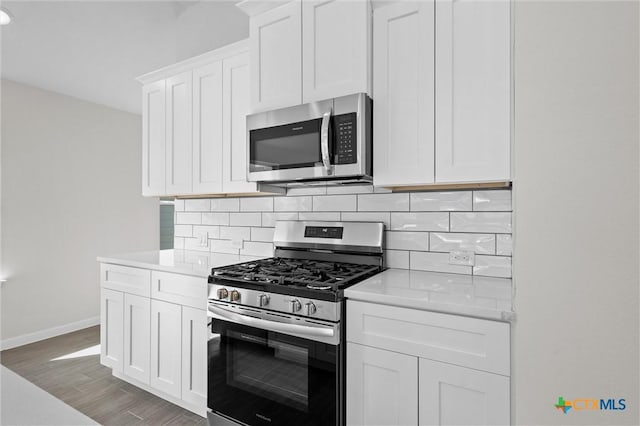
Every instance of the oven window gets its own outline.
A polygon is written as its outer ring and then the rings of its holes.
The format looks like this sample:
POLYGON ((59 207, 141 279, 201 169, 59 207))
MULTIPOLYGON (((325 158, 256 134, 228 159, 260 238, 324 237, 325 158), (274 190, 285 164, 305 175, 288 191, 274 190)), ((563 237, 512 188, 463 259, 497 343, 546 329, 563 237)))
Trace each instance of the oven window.
POLYGON ((229 336, 233 341, 233 348, 229 351, 227 375, 229 385, 291 407, 304 412, 308 412, 309 398, 309 381, 308 349, 285 342, 275 340, 270 336, 266 338, 230 331, 229 336))

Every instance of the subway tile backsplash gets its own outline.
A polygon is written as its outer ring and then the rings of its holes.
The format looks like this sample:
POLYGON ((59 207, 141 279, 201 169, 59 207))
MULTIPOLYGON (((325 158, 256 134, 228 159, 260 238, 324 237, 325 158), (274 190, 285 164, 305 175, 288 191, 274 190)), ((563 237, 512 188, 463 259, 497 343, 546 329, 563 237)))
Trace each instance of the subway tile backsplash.
POLYGON ((363 185, 358 186, 293 188, 284 196, 176 200, 174 247, 194 250, 262 256, 273 256, 273 237, 275 222, 279 220, 368 221, 379 221, 385 224, 385 262, 387 267, 492 277, 511 277, 512 238, 511 233, 511 190, 495 190, 391 193, 387 189, 363 185), (449 252, 462 250, 475 252, 475 266, 449 265, 449 252))

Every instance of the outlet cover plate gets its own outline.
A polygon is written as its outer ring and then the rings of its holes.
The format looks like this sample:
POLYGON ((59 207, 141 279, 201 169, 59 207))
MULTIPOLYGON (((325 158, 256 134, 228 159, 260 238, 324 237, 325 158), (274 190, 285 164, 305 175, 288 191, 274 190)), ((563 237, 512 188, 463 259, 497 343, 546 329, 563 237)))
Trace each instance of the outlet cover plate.
POLYGON ((449 264, 453 265, 474 266, 475 264, 475 252, 471 251, 453 251, 449 253, 449 264))

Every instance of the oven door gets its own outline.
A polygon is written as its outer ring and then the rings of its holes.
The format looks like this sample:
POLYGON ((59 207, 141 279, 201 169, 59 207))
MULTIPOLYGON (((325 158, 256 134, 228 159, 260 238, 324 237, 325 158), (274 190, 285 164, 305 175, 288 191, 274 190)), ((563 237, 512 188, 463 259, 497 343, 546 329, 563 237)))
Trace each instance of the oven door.
POLYGON ((214 413, 248 425, 339 425, 339 405, 340 390, 339 369, 340 345, 329 344, 244 324, 240 324, 210 313, 212 324, 208 347, 208 406, 214 413))

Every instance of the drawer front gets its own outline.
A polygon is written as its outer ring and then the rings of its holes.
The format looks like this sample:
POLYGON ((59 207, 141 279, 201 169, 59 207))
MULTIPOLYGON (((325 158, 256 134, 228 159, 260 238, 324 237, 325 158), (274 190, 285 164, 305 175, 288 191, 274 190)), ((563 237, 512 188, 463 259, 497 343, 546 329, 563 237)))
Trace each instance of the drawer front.
POLYGON ((142 269, 103 263, 101 266, 101 285, 105 288, 124 292, 136 295, 150 297, 150 282, 151 274, 149 270, 142 269))
POLYGON ((504 375, 510 376, 510 324, 499 322, 431 312, 348 300, 347 305, 347 340, 356 343, 381 348, 434 360, 504 375))
POLYGON ((151 297, 160 300, 205 310, 207 309, 207 279, 202 277, 196 277, 171 273, 156 271, 152 271, 151 286, 151 297))

